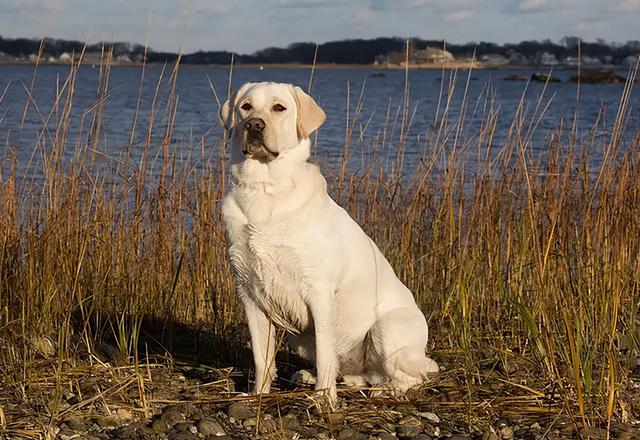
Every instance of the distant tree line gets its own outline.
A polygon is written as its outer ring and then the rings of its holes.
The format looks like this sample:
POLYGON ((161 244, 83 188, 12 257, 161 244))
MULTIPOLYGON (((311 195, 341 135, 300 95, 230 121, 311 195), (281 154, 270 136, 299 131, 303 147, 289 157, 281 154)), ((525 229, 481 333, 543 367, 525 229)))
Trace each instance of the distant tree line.
MULTIPOLYGON (((530 58, 545 52, 553 55, 560 59, 577 55, 579 43, 581 55, 592 57, 610 57, 613 63, 617 64, 627 57, 640 54, 640 41, 628 41, 624 43, 612 43, 599 39, 594 42, 581 41, 576 37, 565 37, 559 42, 553 42, 549 39, 500 44, 488 42, 471 42, 464 44, 451 44, 441 40, 425 40, 417 38, 410 39, 410 50, 420 50, 428 47, 445 48, 457 58, 479 57, 486 54, 499 54, 507 57, 510 53, 517 52, 530 58)), ((316 43, 293 43, 285 48, 277 47, 269 47, 250 54, 235 54, 225 51, 200 51, 183 55, 181 61, 186 64, 229 64, 233 55, 236 63, 241 64, 295 63, 306 64, 312 63, 316 49, 316 43)), ((397 37, 383 37, 372 39, 354 39, 328 42, 320 44, 317 51, 317 62, 331 64, 372 64, 377 56, 405 50, 407 40, 397 37)), ((43 55, 58 57, 64 53, 96 52, 112 49, 114 56, 142 54, 146 51, 143 45, 120 42, 104 42, 88 45, 81 42, 69 40, 46 38, 43 42, 43 55)), ((40 40, 22 38, 12 39, 0 37, 0 52, 16 58, 22 58, 38 53, 41 44, 40 40)), ((147 61, 152 63, 175 62, 178 58, 178 54, 170 52, 161 52, 147 49, 147 61)))

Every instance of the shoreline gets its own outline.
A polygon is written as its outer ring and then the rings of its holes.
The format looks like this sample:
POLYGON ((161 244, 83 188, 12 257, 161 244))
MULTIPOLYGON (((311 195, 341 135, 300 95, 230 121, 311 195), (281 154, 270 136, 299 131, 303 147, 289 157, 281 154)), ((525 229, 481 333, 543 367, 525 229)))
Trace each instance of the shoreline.
MULTIPOLYGON (((556 66, 524 65, 516 65, 494 66, 486 65, 476 62, 466 62, 461 62, 441 64, 412 64, 408 66, 391 64, 380 65, 370 64, 315 64, 276 63, 254 64, 233 64, 234 69, 310 69, 314 68, 320 70, 406 70, 446 70, 465 69, 482 70, 528 70, 555 71, 578 70, 577 66, 560 65, 556 66)), ((71 66, 71 63, 53 63, 47 62, 35 63, 27 61, 11 60, 13 61, 0 61, 0 66, 16 65, 47 66, 71 66)), ((229 64, 193 64, 181 63, 181 68, 230 68, 229 64)), ((602 70, 606 69, 623 70, 628 68, 622 65, 603 65, 599 66, 582 66, 580 70, 602 70)), ((162 66, 163 63, 111 63, 110 67, 130 67, 155 66, 162 66)), ((98 67, 101 63, 82 62, 82 66, 98 67)))

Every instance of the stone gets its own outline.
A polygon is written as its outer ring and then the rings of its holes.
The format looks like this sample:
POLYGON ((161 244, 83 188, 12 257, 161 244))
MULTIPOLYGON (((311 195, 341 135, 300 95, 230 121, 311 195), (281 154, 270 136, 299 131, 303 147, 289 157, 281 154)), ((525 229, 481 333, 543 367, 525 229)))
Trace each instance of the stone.
POLYGON ((412 438, 423 432, 423 426, 421 421, 417 418, 413 416, 406 416, 399 421, 396 430, 396 434, 398 438, 405 439, 412 438))
POLYGON ((157 419, 152 422, 151 428, 152 428, 154 432, 159 433, 166 433, 169 431, 170 427, 168 423, 165 420, 161 419, 157 419))
POLYGON ((245 404, 240 402, 235 402, 230 405, 227 410, 227 415, 232 418, 236 420, 242 421, 250 418, 255 417, 254 411, 245 404))
POLYGON ((133 420, 133 416, 132 412, 127 409, 123 408, 121 408, 116 411, 117 418, 118 416, 121 420, 128 421, 133 420))
POLYGON ((57 438, 61 440, 72 440, 77 438, 80 437, 80 434, 76 432, 69 429, 61 429, 57 435, 57 438))
POLYGON ((426 434, 422 433, 412 438, 414 439, 411 440, 433 440, 431 436, 430 436, 426 434))
POLYGON ((436 424, 440 423, 440 419, 439 418, 435 413, 431 412, 422 412, 418 414, 419 416, 428 420, 433 423, 437 423, 436 424))
POLYGON ((462 434, 455 434, 451 436, 446 440, 471 440, 469 436, 462 434))
POLYGON ((185 415, 179 412, 173 411, 167 411, 169 412, 165 412, 161 415, 161 419, 165 421, 168 425, 172 427, 177 424, 186 421, 186 419, 185 415))
POLYGON ((397 438, 393 435, 389 433, 384 432, 382 433, 377 434, 377 436, 379 440, 397 440, 397 438))
POLYGON ((368 440, 367 436, 358 431, 354 430, 350 428, 344 428, 344 429, 340 431, 337 437, 337 440, 368 440))
POLYGON ((505 427, 500 428, 498 432, 498 435, 503 439, 508 440, 512 440, 514 437, 514 430, 512 427, 508 426, 503 426, 505 427))
POLYGON ((121 426, 121 421, 116 415, 112 415, 105 416, 99 417, 95 419, 95 423, 101 428, 106 429, 112 429, 121 426))
POLYGON ((199 438, 198 436, 188 430, 184 431, 177 431, 173 430, 169 432, 168 437, 169 440, 198 440, 199 438))
POLYGON ((220 423, 216 420, 212 418, 206 416, 200 420, 197 425, 197 429, 199 433, 206 437, 211 436, 215 436, 217 437, 221 436, 226 435, 226 432, 220 423))
POLYGON ((84 420, 83 420, 79 417, 73 416, 67 417, 64 421, 69 429, 74 431, 83 432, 87 432, 89 428, 88 427, 84 420))
POLYGON ((257 419, 254 417, 250 417, 243 421, 243 426, 247 428, 255 427, 257 424, 257 419))
POLYGON ((491 430, 489 430, 485 432, 482 437, 482 440, 500 440, 500 438, 496 433, 491 430))

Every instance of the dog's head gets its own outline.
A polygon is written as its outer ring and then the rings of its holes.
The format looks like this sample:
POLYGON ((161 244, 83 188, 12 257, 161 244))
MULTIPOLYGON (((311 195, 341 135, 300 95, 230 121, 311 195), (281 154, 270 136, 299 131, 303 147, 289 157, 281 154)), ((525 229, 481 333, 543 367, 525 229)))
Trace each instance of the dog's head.
POLYGON ((239 150, 245 158, 251 158, 266 163, 275 159, 282 151, 296 146, 322 125, 325 119, 325 113, 310 96, 297 86, 268 82, 261 83, 246 83, 221 107, 219 116, 226 130, 233 130, 234 148, 239 150))

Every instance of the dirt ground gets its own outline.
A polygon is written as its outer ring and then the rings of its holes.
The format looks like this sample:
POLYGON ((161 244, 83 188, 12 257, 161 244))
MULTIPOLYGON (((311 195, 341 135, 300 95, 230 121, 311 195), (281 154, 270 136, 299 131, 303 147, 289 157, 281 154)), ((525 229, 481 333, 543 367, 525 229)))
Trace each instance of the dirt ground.
MULTIPOLYGON (((448 438, 453 440, 476 439, 490 440, 587 438, 592 439, 640 439, 640 427, 626 414, 616 414, 610 423, 578 417, 574 403, 562 397, 558 384, 549 386, 526 376, 526 369, 486 361, 486 370, 468 371, 462 368, 458 353, 432 353, 444 370, 439 377, 419 390, 411 390, 406 396, 394 397, 374 389, 339 388, 339 402, 333 408, 309 386, 292 383, 289 379, 295 371, 310 367, 285 349, 280 350, 277 361, 279 374, 274 393, 259 397, 246 395, 251 382, 251 356, 246 329, 240 327, 223 339, 201 332, 174 329, 170 339, 142 331, 137 367, 128 359, 118 358, 118 349, 106 342, 95 353, 79 352, 75 358, 63 360, 42 355, 37 373, 23 384, 2 382, 0 388, 0 437, 11 439, 38 438, 79 439, 167 439, 171 440, 220 439, 291 439, 388 440, 393 438, 422 440, 448 438)), ((640 387, 625 389, 627 402, 640 402, 640 387)))

